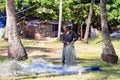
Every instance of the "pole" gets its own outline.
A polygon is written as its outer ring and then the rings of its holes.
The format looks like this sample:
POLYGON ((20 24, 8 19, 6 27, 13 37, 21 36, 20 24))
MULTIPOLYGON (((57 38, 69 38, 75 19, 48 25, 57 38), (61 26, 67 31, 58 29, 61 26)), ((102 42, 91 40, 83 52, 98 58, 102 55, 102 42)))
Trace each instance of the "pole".
POLYGON ((59 23, 58 30, 58 34, 57 39, 60 40, 61 31, 62 21, 62 0, 60 0, 59 13, 59 23))

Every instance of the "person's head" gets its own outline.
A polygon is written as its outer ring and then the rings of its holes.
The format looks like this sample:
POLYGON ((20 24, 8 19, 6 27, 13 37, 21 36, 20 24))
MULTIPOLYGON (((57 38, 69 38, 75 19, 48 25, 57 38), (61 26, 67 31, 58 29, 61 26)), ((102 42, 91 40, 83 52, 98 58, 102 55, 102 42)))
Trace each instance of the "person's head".
POLYGON ((63 28, 64 31, 66 32, 72 29, 70 28, 72 27, 65 25, 64 25, 63 28))

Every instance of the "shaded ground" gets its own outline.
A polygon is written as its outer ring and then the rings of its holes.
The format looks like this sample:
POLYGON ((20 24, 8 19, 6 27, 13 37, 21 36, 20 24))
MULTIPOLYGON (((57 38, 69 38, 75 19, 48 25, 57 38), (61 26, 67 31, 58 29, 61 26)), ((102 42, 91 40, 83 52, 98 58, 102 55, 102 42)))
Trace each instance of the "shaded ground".
MULTIPOLYGON (((45 55, 49 57, 51 56, 60 54, 62 50, 62 44, 50 44, 44 43, 46 44, 41 44, 41 42, 39 43, 33 45, 35 46, 31 47, 26 47, 26 50, 29 56, 43 55, 45 55), (38 47, 33 47, 36 46, 38 47), (48 48, 49 47, 51 48, 48 48)), ((101 52, 103 50, 101 48, 88 46, 87 47, 85 46, 75 46, 75 48, 78 52, 78 50, 81 51, 86 51, 90 52, 97 51, 101 52)), ((3 56, 7 56, 7 48, 0 48, 0 55, 3 56)), ((116 52, 119 53, 120 53, 120 50, 116 49, 116 52)), ((79 42, 75 43, 78 44, 79 44, 79 42)))
MULTIPOLYGON (((87 66, 97 65, 98 66, 104 70, 103 72, 93 72, 85 74, 81 77, 77 75, 67 75, 51 74, 41 74, 36 76, 36 75, 24 77, 23 76, 18 78, 15 78, 15 79, 28 80, 120 80, 120 75, 119 77, 120 71, 120 59, 118 63, 118 64, 115 65, 109 64, 106 63, 101 60, 101 52, 102 52, 101 48, 101 44, 100 43, 98 44, 93 45, 95 44, 90 45, 92 44, 86 45, 80 43, 82 42, 77 42, 75 45, 77 60, 78 65, 87 66)), ((23 41, 23 43, 26 48, 27 54, 28 52, 29 57, 40 57, 50 60, 48 61, 52 61, 55 64, 60 64, 61 53, 62 47, 62 43, 58 42, 53 42, 49 41, 51 42, 31 41, 27 40, 29 41, 23 41)), ((4 44, 2 48, 0 48, 0 59, 1 57, 3 61, 6 60, 7 52, 7 48, 4 47, 4 44)), ((119 52, 120 54, 119 45, 118 47, 119 43, 120 42, 115 43, 115 46, 116 52, 119 56, 120 58, 120 56, 119 52)), ((5 80, 4 78, 3 80, 5 80)), ((6 43, 5 44, 6 46, 6 43)), ((14 76, 13 78, 14 79, 14 76)))

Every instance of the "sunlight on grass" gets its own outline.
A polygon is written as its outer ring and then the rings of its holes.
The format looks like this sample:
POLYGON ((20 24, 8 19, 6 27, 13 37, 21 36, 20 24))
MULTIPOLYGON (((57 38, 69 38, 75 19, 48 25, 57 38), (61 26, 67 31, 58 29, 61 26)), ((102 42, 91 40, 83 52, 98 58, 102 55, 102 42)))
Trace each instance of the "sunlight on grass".
POLYGON ((8 45, 8 42, 1 38, 0 41, 0 48, 4 48, 5 46, 5 49, 8 45))
POLYGON ((120 49, 120 39, 119 41, 117 40, 113 41, 112 42, 115 49, 120 49))
MULTIPOLYGON (((77 59, 78 67, 79 65, 86 66, 98 66, 104 71, 100 72, 97 72, 83 73, 82 76, 78 75, 79 74, 73 75, 69 75, 53 74, 43 74, 27 76, 14 77, 10 77, 0 78, 0 80, 31 80, 120 80, 120 75, 119 77, 120 71, 120 59, 118 63, 119 64, 109 64, 105 62, 103 62, 101 58, 102 48, 101 50, 102 46, 100 39, 101 41, 101 37, 97 37, 96 39, 90 39, 89 44, 84 44, 79 41, 75 43, 75 46, 77 59)), ((28 40, 22 39, 22 42, 26 49, 38 49, 42 51, 43 50, 62 50, 63 45, 60 41, 48 42, 42 42, 34 40, 28 40)), ((61 57, 59 52, 57 53, 53 52, 53 53, 48 54, 53 56, 47 56, 51 58, 53 58, 50 61, 54 63, 55 64, 60 64, 60 59, 61 57), (56 58, 56 54, 57 55, 57 59, 53 59, 55 58, 56 58)), ((120 46, 120 41, 114 40, 112 42, 116 50, 119 57, 120 57, 120 50, 119 52, 120 46)), ((0 48, 6 47, 8 46, 7 42, 2 39, 0 39, 0 48)), ((7 56, 0 56, 0 62, 7 60, 7 56)), ((38 57, 42 57, 42 58, 49 55, 42 52, 41 53, 39 53, 43 55, 39 55, 38 57)), ((20 61, 21 63, 24 62, 31 63, 31 59, 29 58, 25 61, 20 61)))
POLYGON ((18 61, 21 63, 32 63, 32 59, 30 58, 27 59, 23 61, 18 61))

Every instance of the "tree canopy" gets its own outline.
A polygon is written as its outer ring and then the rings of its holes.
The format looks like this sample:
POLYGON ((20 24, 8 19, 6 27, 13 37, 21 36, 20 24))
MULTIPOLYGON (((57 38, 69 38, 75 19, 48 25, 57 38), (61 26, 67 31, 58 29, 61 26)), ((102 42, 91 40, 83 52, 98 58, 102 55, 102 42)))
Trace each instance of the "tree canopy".
MULTIPOLYGON (((35 5, 37 6, 35 6, 29 10, 29 15, 35 15, 40 17, 40 19, 47 19, 45 20, 52 19, 58 19, 59 17, 59 0, 15 0, 15 2, 16 10, 18 11, 22 10, 22 8, 26 6, 29 7, 35 5)), ((63 0, 63 14, 62 19, 65 21, 71 21, 75 24, 85 25, 86 24, 86 20, 88 15, 90 3, 90 0, 63 0)), ((109 26, 115 25, 119 25, 120 21, 120 9, 117 7, 120 7, 120 0, 107 0, 107 10, 108 20, 109 26)), ((101 25, 100 24, 100 5, 99 1, 96 0, 94 7, 93 17, 92 20, 92 24, 93 22, 95 26, 101 25)), ((0 11, 3 11, 5 8, 5 0, 1 0, 0 2, 1 6, 0 7, 0 11)))

